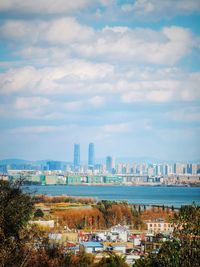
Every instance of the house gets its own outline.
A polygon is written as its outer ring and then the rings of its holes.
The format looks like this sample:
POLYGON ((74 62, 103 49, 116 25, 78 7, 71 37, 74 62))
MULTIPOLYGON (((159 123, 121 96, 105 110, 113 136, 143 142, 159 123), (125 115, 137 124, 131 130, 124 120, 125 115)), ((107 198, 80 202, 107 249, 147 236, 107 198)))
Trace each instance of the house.
POLYGON ((111 239, 110 237, 111 241, 120 241, 127 242, 128 238, 128 228, 127 226, 123 226, 119 224, 111 228, 110 235, 111 239))
POLYGON ((150 233, 167 233, 169 234, 173 232, 173 227, 171 223, 166 222, 163 220, 154 220, 156 221, 152 221, 146 222, 148 231, 150 233))
POLYGON ((139 235, 130 234, 128 237, 128 241, 130 242, 133 242, 133 245, 136 246, 140 246, 141 242, 141 236, 139 235))
POLYGON ((112 251, 116 253, 120 253, 125 254, 128 249, 131 250, 133 249, 133 244, 129 242, 103 242, 105 252, 106 251, 112 251))
POLYGON ((87 242, 82 242, 81 241, 80 246, 84 247, 86 252, 89 253, 102 252, 103 250, 103 244, 99 242, 94 242, 91 241, 87 242))

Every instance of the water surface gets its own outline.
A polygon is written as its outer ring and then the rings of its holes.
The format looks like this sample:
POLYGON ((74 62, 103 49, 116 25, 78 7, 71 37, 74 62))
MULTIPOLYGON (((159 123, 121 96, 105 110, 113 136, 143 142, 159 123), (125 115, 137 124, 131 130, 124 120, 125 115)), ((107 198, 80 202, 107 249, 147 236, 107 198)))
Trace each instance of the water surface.
POLYGON ((152 204, 165 205, 179 207, 182 205, 192 204, 190 203, 194 202, 200 206, 200 187, 173 187, 151 186, 90 186, 86 185, 82 186, 64 185, 54 185, 40 186, 33 185, 26 187, 32 192, 39 194, 44 194, 53 196, 56 195, 66 195, 75 196, 90 197, 94 197, 100 200, 104 199, 105 200, 127 201, 129 203, 141 204, 152 205, 152 204))

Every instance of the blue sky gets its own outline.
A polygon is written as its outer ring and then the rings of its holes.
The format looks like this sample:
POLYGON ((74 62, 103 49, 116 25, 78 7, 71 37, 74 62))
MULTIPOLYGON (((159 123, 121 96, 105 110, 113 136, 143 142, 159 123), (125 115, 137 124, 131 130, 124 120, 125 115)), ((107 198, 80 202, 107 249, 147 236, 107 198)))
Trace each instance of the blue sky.
POLYGON ((131 0, 127 1, 105 0, 76 0, 72 1, 60 0, 2 0, 0 4, 0 149, 0 158, 48 159, 71 160, 73 153, 73 143, 81 143, 81 158, 86 160, 88 142, 95 142, 96 156, 100 158, 110 154, 116 157, 141 157, 145 156, 168 160, 200 160, 200 63, 200 0, 168 0, 164 1, 152 0, 131 0))

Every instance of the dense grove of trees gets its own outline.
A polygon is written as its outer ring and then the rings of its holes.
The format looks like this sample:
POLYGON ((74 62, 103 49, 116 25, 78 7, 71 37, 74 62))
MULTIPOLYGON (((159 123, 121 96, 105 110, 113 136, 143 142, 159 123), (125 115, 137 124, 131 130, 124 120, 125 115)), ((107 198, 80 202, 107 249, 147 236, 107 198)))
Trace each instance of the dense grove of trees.
POLYGON ((89 209, 81 208, 77 208, 73 209, 68 209, 61 211, 56 211, 53 215, 59 219, 59 224, 62 225, 66 225, 71 229, 84 229, 82 228, 97 229, 104 228, 105 226, 105 221, 102 214, 98 209, 94 208, 89 209))
POLYGON ((138 212, 134 212, 129 206, 126 202, 119 203, 108 201, 100 201, 95 206, 88 209, 82 208, 68 209, 60 211, 59 210, 55 211, 54 216, 59 219, 60 225, 66 225, 70 228, 76 228, 81 229, 85 228, 94 229, 103 229, 111 227, 117 224, 128 225, 133 227, 137 227, 141 222, 139 218, 140 214, 138 212))
POLYGON ((90 209, 80 208, 60 210, 54 211, 54 216, 59 219, 60 225, 66 225, 70 228, 75 228, 82 229, 86 228, 91 229, 102 229, 109 228, 117 224, 128 225, 132 228, 137 229, 145 229, 145 225, 144 220, 162 218, 168 221, 172 218, 174 213, 168 209, 165 210, 161 207, 155 207, 147 209, 143 208, 143 210, 138 206, 130 206, 125 202, 120 203, 113 201, 103 200, 94 205, 90 209))
POLYGON ((78 203, 91 205, 91 208, 81 208, 60 210, 58 209, 53 212, 52 216, 59 220, 60 226, 67 226, 72 229, 103 229, 111 227, 117 224, 128 225, 132 228, 137 229, 145 229, 146 225, 143 222, 146 220, 153 219, 162 218, 168 221, 172 217, 174 213, 171 209, 164 207, 154 207, 146 209, 145 205, 140 206, 129 205, 125 202, 119 202, 104 200, 98 202, 93 198, 82 198, 70 196, 48 196, 41 195, 33 197, 34 203, 42 203, 47 205, 51 204, 74 203, 74 202, 78 203))

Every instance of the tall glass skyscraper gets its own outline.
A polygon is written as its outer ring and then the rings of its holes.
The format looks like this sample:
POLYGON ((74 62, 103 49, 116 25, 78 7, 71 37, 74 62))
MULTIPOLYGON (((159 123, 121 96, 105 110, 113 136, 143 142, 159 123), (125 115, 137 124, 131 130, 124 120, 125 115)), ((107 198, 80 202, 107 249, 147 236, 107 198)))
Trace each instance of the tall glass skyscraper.
POLYGON ((94 143, 90 143, 88 149, 88 167, 94 167, 95 161, 95 154, 94 147, 94 143))
POLYGON ((80 165, 80 144, 74 144, 74 167, 79 167, 80 165))

